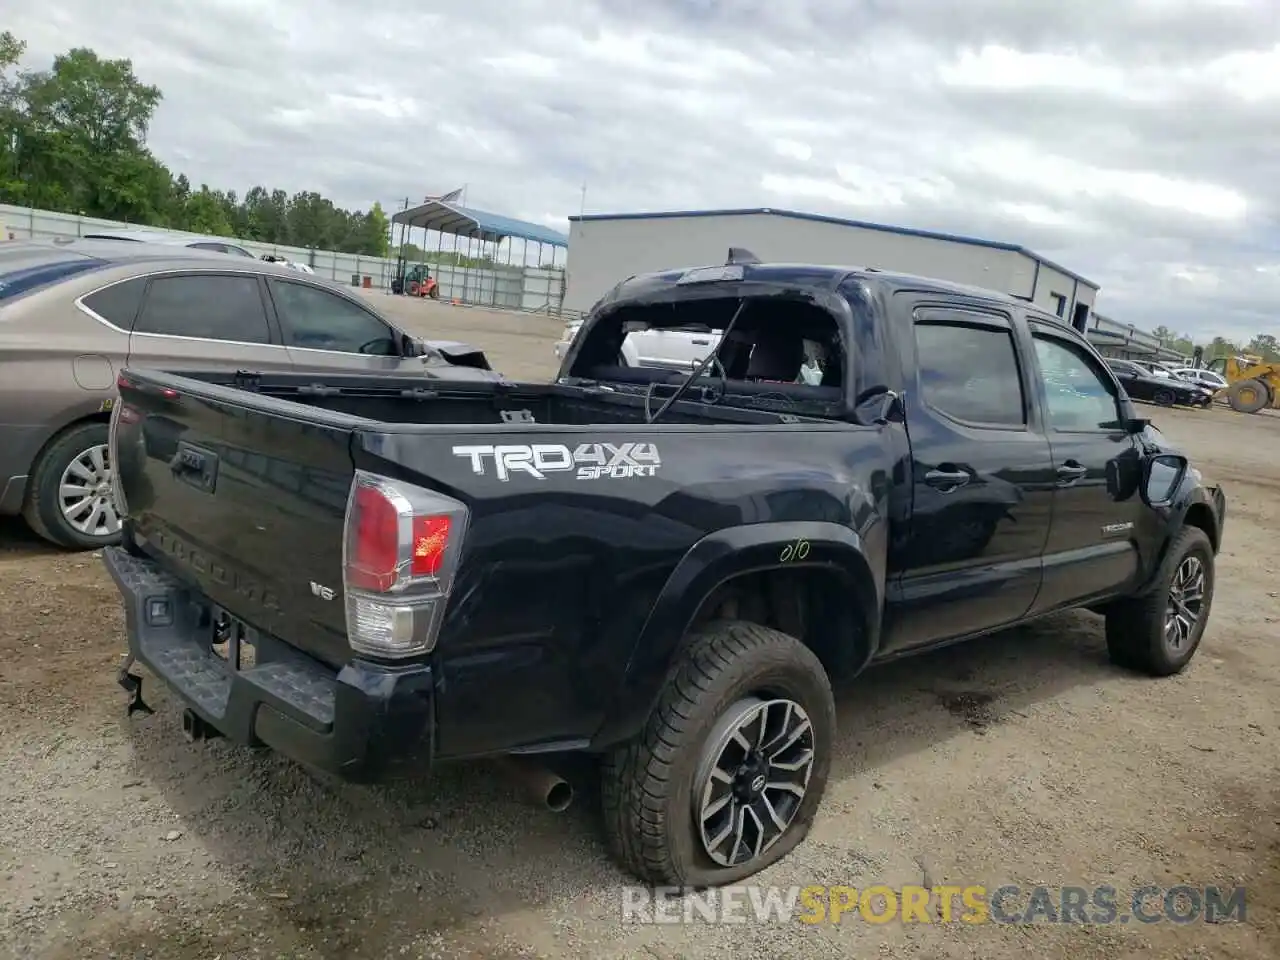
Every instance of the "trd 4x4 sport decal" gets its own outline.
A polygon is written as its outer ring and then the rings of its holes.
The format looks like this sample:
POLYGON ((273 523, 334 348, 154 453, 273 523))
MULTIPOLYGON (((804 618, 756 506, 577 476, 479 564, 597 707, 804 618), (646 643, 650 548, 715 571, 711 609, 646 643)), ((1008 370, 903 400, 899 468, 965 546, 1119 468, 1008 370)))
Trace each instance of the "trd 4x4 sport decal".
POLYGON ((573 449, 559 444, 460 445, 452 448, 454 456, 468 458, 474 474, 484 476, 489 468, 499 481, 510 481, 512 473, 522 473, 544 480, 547 474, 574 471, 578 480, 615 479, 655 476, 662 462, 655 444, 641 442, 617 443, 583 443, 573 449))

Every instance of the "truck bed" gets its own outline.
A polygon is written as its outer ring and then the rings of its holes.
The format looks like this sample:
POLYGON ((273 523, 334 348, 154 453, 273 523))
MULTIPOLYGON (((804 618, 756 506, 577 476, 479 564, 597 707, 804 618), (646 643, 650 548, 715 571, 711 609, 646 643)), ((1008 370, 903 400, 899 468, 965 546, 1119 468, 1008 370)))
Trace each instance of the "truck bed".
MULTIPOLYGON (((425 382, 419 378, 373 378, 365 376, 325 374, 321 382, 313 375, 287 373, 249 376, 220 372, 183 373, 182 378, 212 389, 215 395, 228 397, 217 388, 229 388, 382 423, 418 427, 487 425, 528 422, 559 425, 645 424, 645 393, 650 383, 658 382, 649 404, 652 411, 660 407, 683 377, 672 371, 644 371, 632 381, 593 386, 479 381, 425 382)), ((772 387, 763 397, 736 395, 728 402, 704 402, 703 390, 715 391, 720 386, 714 378, 702 378, 662 417, 662 424, 773 424, 796 421, 797 414, 785 396, 772 387)), ((160 383, 168 375, 151 372, 146 375, 160 383)))
MULTIPOLYGON (((594 680, 625 668, 626 653, 584 655, 608 637, 635 638, 677 561, 710 530, 802 514, 851 524, 848 479, 832 467, 864 443, 873 451, 878 428, 695 403, 678 403, 656 424, 645 423, 642 398, 549 385, 470 382, 446 385, 328 376, 322 385, 305 375, 266 376, 237 388, 226 375, 184 376, 125 370, 113 425, 113 450, 127 521, 127 548, 191 591, 215 619, 221 613, 336 672, 352 659, 344 597, 344 529, 356 471, 388 477, 464 504, 468 512, 465 550, 432 659, 443 658, 452 693, 439 709, 466 715, 447 735, 485 744, 522 715, 532 741, 579 734, 591 722, 564 703, 603 713, 607 703, 593 703, 594 680), (523 679, 500 719, 489 710, 484 690, 507 669, 523 679)), ((439 744, 447 755, 466 755, 467 741, 439 744)))

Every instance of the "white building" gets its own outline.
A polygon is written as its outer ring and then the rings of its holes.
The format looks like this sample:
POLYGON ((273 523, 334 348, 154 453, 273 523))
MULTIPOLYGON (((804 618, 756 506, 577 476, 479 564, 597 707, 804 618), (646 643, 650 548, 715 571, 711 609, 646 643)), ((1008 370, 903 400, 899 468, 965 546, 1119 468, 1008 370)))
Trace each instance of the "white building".
POLYGON ((767 208, 571 216, 564 308, 584 312, 616 283, 632 275, 688 266, 723 264, 730 246, 744 247, 764 261, 872 267, 985 287, 1026 299, 1085 331, 1099 285, 1018 245, 925 231, 767 208))

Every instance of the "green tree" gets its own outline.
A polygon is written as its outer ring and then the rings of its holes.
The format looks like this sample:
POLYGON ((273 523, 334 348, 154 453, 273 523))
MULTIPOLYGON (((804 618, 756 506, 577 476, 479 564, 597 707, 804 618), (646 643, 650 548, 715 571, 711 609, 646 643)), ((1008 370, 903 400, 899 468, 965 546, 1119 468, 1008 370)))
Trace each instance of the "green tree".
POLYGON ((1216 336, 1205 348, 1204 355, 1206 362, 1215 358, 1233 356, 1241 352, 1236 344, 1220 336, 1216 336))
POLYGON ((21 196, 23 192, 19 172, 19 160, 21 152, 21 140, 25 127, 25 122, 20 82, 15 69, 25 50, 25 43, 19 40, 10 31, 2 31, 0 35, 0 196, 21 196))
POLYGON ((361 234, 362 246, 374 256, 388 256, 390 244, 390 222, 379 202, 375 202, 368 213, 364 215, 361 234))
POLYGON ((1261 356, 1264 360, 1274 362, 1280 361, 1280 344, 1275 336, 1267 334, 1256 334, 1246 347, 1245 352, 1261 356))
POLYGON ((0 201, 132 222, 285 245, 330 249, 367 255, 387 255, 390 226, 381 205, 375 204, 367 211, 345 211, 314 191, 299 191, 291 197, 284 191, 255 185, 240 199, 236 192, 203 184, 195 191, 184 173, 174 174, 150 152, 145 141, 153 116, 164 100, 159 88, 142 82, 129 59, 104 60, 88 48, 74 48, 55 58, 49 70, 25 72, 17 68, 26 46, 10 32, 0 33, 0 201))
POLYGON ((184 206, 185 227, 193 232, 222 236, 232 236, 232 231, 223 197, 203 183, 199 191, 190 195, 184 206))

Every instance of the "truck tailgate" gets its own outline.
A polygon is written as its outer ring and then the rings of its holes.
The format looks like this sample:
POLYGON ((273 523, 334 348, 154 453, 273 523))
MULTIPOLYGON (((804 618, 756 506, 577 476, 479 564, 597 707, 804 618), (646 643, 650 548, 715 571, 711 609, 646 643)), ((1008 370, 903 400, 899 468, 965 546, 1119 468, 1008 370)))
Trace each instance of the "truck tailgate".
POLYGON ((120 401, 113 422, 113 448, 119 486, 137 544, 176 576, 196 587, 230 614, 332 665, 349 658, 342 598, 342 544, 344 515, 354 472, 350 446, 353 429, 372 421, 184 378, 148 372, 126 371, 120 382, 120 401))

